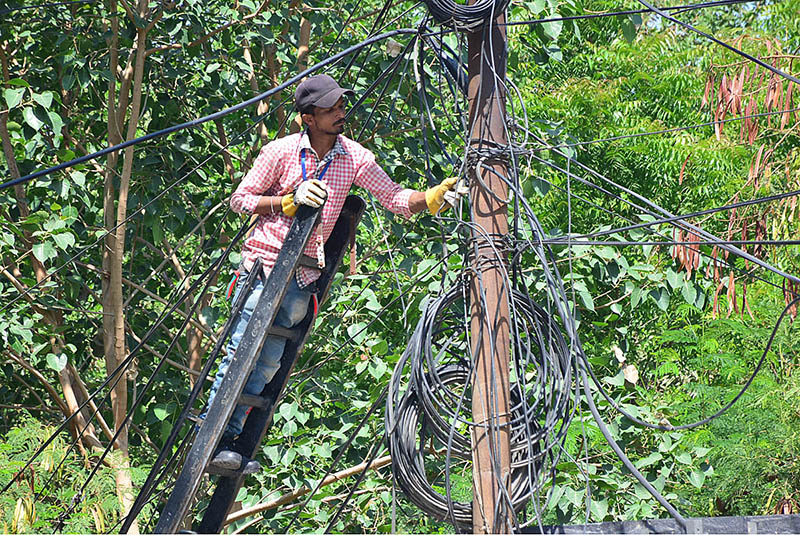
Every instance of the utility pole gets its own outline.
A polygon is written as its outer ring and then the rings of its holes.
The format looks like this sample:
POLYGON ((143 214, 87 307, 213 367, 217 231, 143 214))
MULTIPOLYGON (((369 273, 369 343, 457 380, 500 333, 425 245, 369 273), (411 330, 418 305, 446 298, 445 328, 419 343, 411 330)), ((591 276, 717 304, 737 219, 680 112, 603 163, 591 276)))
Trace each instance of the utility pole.
MULTIPOLYGON (((474 250, 474 273, 470 289, 472 352, 476 369, 472 392, 473 436, 473 534, 510 533, 512 511, 508 496, 510 478, 509 295, 510 288, 505 284, 507 260, 504 252, 503 239, 508 233, 507 206, 498 200, 507 199, 508 187, 499 176, 508 176, 505 160, 489 158, 482 162, 493 171, 476 166, 474 172, 482 181, 471 178, 470 194, 472 210, 472 221, 479 230, 473 230, 474 250)), ((476 150, 506 147, 504 82, 507 56, 505 23, 505 16, 502 12, 496 19, 468 35, 468 87, 470 136, 467 150, 473 164, 477 163, 476 150)))

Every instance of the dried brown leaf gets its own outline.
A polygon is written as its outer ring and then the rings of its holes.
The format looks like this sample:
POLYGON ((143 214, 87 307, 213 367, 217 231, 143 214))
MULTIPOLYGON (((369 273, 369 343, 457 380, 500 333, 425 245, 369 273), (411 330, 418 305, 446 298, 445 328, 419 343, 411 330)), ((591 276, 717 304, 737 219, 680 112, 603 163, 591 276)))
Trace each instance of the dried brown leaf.
POLYGON ((795 85, 793 81, 789 81, 784 102, 783 111, 784 112, 781 117, 781 121, 780 128, 783 129, 786 127, 791 116, 791 112, 789 111, 792 107, 792 97, 793 89, 795 85))
POLYGON ((738 304, 736 300, 735 281, 733 271, 729 271, 729 275, 728 288, 727 292, 728 302, 728 307, 729 309, 726 317, 730 317, 731 313, 738 313, 738 304))
POLYGON ((709 103, 709 98, 714 80, 713 74, 710 73, 707 77, 707 81, 706 82, 703 96, 700 107, 702 109, 706 107, 709 103))
POLYGON ((687 155, 682 165, 679 176, 679 185, 682 185, 684 177, 686 166, 690 158, 691 154, 687 155))

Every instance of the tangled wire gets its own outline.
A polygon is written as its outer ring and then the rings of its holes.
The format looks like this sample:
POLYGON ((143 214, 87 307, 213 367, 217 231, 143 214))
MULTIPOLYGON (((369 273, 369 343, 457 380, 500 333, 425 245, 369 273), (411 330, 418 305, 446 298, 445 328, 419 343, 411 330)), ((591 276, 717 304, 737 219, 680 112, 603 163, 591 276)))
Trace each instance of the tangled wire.
POLYGON ((437 22, 443 25, 453 27, 460 30, 474 31, 505 10, 511 0, 479 0, 471 5, 464 5, 451 0, 423 0, 437 22))
MULTIPOLYGON (((474 428, 481 425, 467 417, 471 410, 471 383, 476 370, 470 356, 469 321, 465 321, 469 279, 462 276, 442 295, 429 301, 405 351, 393 373, 386 405, 387 438, 393 461, 394 475, 399 485, 411 501, 434 518, 449 521, 461 529, 470 529, 472 520, 472 502, 452 499, 454 465, 472 459, 471 434, 474 428), (435 487, 444 488, 445 496, 435 487)), ((526 292, 515 289, 512 293, 512 372, 510 420, 506 425, 510 426, 511 476, 507 500, 515 512, 536 497, 552 478, 562 453, 567 430, 574 415, 578 396, 576 387, 577 365, 560 330, 546 311, 532 301, 526 292)))

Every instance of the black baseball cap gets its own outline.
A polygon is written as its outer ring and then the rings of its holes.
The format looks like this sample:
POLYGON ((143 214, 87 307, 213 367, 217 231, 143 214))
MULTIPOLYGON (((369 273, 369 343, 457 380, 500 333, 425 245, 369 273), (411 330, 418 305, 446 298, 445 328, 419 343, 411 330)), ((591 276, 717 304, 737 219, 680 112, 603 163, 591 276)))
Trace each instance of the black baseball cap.
POLYGON ((324 108, 329 108, 334 106, 339 99, 344 95, 354 95, 353 91, 349 89, 341 88, 335 80, 330 76, 322 74, 308 78, 298 85, 295 94, 295 108, 302 113, 306 113, 311 111, 313 106, 324 108))

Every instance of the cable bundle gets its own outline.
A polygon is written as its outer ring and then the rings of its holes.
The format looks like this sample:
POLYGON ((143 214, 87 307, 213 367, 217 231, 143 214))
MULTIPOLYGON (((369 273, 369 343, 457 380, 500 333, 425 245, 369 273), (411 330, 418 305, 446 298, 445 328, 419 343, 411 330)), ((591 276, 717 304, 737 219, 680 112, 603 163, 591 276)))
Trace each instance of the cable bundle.
MULTIPOLYGON (((387 438, 393 461, 393 471, 398 484, 411 501, 432 517, 452 523, 459 529, 470 529, 472 525, 472 502, 452 499, 454 464, 471 466, 472 450, 470 437, 472 428, 478 425, 468 417, 471 410, 471 384, 475 373, 470 361, 468 308, 466 297, 469 281, 462 278, 444 294, 428 303, 405 352, 395 368, 390 385, 386 409, 387 438), (404 392, 401 387, 403 376, 409 378, 404 392), (426 469, 425 456, 431 461, 426 469)), ((532 302, 526 293, 514 291, 512 307, 513 351, 511 362, 512 367, 510 436, 511 474, 508 495, 502 498, 515 510, 519 510, 531 499, 537 496, 555 474, 570 421, 574 412, 577 391, 572 388, 577 372, 576 364, 558 327, 542 309, 532 302)))
POLYGON ((507 7, 510 0, 479 0, 471 5, 463 5, 451 0, 423 0, 436 21, 443 25, 466 31, 475 31, 504 11, 507 7))

